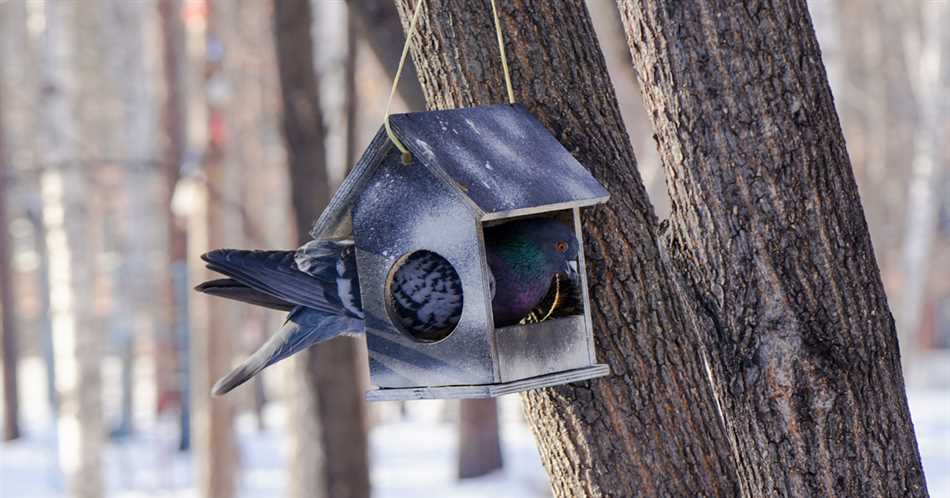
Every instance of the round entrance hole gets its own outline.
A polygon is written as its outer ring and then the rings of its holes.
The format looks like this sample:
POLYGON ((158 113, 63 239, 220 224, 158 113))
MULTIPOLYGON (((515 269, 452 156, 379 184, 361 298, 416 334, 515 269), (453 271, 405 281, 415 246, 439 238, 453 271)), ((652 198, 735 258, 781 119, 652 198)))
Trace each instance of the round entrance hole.
POLYGON ((393 324, 403 332, 416 340, 424 342, 435 342, 446 338, 454 331, 459 321, 463 305, 463 294, 461 280, 455 269, 445 258, 434 252, 426 250, 419 250, 403 256, 395 263, 390 271, 387 287, 387 310, 393 324))

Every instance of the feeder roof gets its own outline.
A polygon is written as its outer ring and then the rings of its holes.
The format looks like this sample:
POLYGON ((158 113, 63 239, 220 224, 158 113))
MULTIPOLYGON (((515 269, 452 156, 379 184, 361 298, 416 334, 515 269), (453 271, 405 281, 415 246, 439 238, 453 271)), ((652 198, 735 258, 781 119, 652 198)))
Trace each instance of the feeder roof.
MULTIPOLYGON (((606 201, 609 194, 528 110, 517 104, 401 114, 390 116, 391 128, 413 155, 413 166, 421 165, 472 201, 482 221, 597 204, 606 201)), ((355 200, 392 147, 382 128, 351 173, 344 182, 314 227, 312 234, 315 238, 337 238, 349 236, 348 215, 355 200)))

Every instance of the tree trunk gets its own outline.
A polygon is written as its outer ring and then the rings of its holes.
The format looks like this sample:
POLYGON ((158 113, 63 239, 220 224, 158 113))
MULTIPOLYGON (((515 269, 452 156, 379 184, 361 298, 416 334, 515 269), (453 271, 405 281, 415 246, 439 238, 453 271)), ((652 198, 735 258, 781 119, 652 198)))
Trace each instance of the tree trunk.
POLYGON ((673 207, 669 245, 679 272, 685 276, 709 343, 711 364, 743 485, 754 496, 923 496, 927 494, 904 391, 897 339, 815 36, 804 1, 755 5, 713 0, 672 4, 650 0, 620 0, 628 37, 668 177, 673 207))
POLYGON ((503 464, 499 434, 499 426, 497 404, 495 399, 481 399, 477 400, 465 400, 459 407, 458 475, 461 479, 480 477, 502 468, 503 464))
MULTIPOLYGON (((294 400, 298 405, 295 457, 291 472, 291 495, 297 497, 329 496, 335 498, 369 497, 369 478, 363 402, 357 366, 357 344, 350 338, 339 338, 297 355, 295 376, 302 382, 294 400)), ((299 241, 307 241, 311 225, 329 201, 330 190, 326 159, 325 130, 318 82, 314 68, 312 30, 313 20, 309 0, 275 0, 274 25, 283 103, 283 126, 291 183, 292 202, 299 241)))
MULTIPOLYGON (((389 80, 395 77, 405 40, 396 7, 391 0, 348 0, 348 17, 355 25, 351 29, 358 32, 359 36, 365 39, 370 49, 376 57, 389 80)), ((396 93, 410 111, 421 111, 426 109, 426 101, 422 91, 412 59, 407 57, 403 70, 401 81, 396 93)), ((351 160, 346 161, 347 171, 354 166, 360 151, 352 150, 351 160)), ((361 367, 365 385, 369 385, 368 369, 361 367)), ((406 401, 397 401, 401 413, 406 414, 406 401)), ((348 116, 355 117, 370 114, 372 112, 353 113, 349 111, 348 116)), ((361 347, 361 354, 364 360, 368 359, 364 343, 361 347)), ((356 142, 355 134, 348 145, 352 149, 356 142)), ((355 73, 357 61, 351 61, 355 73)), ((349 122, 354 126, 357 120, 353 119, 349 122)), ((359 51, 354 49, 353 56, 359 51)))
MULTIPOLYGON (((902 249, 903 263, 901 294, 897 316, 901 348, 904 358, 903 365, 908 366, 919 346, 919 334, 929 280, 931 264, 930 259, 934 237, 937 230, 940 200, 937 195, 941 182, 942 143, 945 137, 946 113, 950 108, 946 103, 950 88, 950 52, 950 37, 944 33, 950 18, 950 7, 947 2, 925 2, 920 4, 923 27, 919 45, 906 47, 908 54, 919 55, 911 65, 913 72, 911 78, 919 121, 912 151, 910 181, 908 189, 904 241, 902 249)), ((905 33, 905 40, 916 39, 911 33, 905 33)))
POLYGON ((38 264, 36 285, 39 290, 39 310, 38 314, 41 318, 39 324, 40 348, 44 363, 46 376, 46 395, 49 409, 54 418, 58 417, 59 408, 58 394, 56 386, 56 371, 51 312, 50 270, 49 253, 46 245, 45 230, 43 219, 43 206, 38 202, 33 206, 27 209, 27 217, 30 223, 35 243, 34 248, 38 255, 38 264))
MULTIPOLYGON (((10 220, 7 211, 12 183, 12 170, 7 163, 9 155, 4 142, 6 129, 3 120, 3 95, 0 95, 0 354, 0 360, 2 360, 3 394, 3 416, 4 424, 2 437, 4 441, 14 440, 20 436, 19 417, 19 394, 17 378, 18 354, 17 322, 15 312, 14 276, 12 266, 13 248, 9 230, 10 220)), ((0 65, 0 72, 4 71, 0 65)))
POLYGON ((658 158, 650 122, 642 103, 641 93, 635 71, 630 63, 629 54, 624 30, 616 3, 609 1, 588 1, 587 6, 604 55, 628 136, 636 153, 637 167, 657 217, 661 219, 667 216, 670 208, 669 198, 666 192, 665 174, 658 158))
POLYGON ((60 407, 58 420, 59 456, 68 495, 77 498, 99 498, 103 493, 102 456, 103 427, 101 399, 101 349, 104 339, 94 315, 95 255, 91 249, 92 226, 86 194, 86 173, 77 153, 80 127, 76 111, 79 99, 79 65, 85 60, 75 48, 80 41, 79 32, 83 10, 74 2, 50 1, 45 3, 45 43, 43 47, 43 89, 39 104, 39 131, 44 169, 41 180, 45 234, 49 254, 51 310, 60 407))
POLYGON ((164 97, 161 109, 161 124, 164 137, 162 150, 163 206, 167 209, 165 213, 167 258, 165 272, 165 305, 168 312, 163 326, 164 332, 156 342, 156 359, 158 406, 161 411, 173 400, 179 405, 179 449, 184 450, 190 446, 188 386, 188 356, 182 344, 188 340, 188 294, 192 291, 187 284, 187 235, 183 221, 177 218, 172 208, 173 196, 181 174, 187 148, 186 126, 188 109, 185 105, 185 32, 182 20, 182 0, 158 0, 157 7, 160 15, 162 70, 164 97))
MULTIPOLYGON (((193 371, 191 430, 199 494, 203 498, 229 498, 235 495, 235 479, 236 451, 233 432, 234 411, 233 402, 226 397, 211 398, 210 393, 214 380, 229 370, 233 337, 237 322, 234 318, 236 305, 204 296, 195 296, 190 307, 192 325, 190 353, 193 371)), ((193 265, 190 270, 197 280, 214 278, 211 272, 202 266, 198 256, 212 247, 221 247, 228 238, 227 225, 234 226, 228 218, 234 215, 227 210, 231 208, 216 200, 211 189, 196 185, 193 196, 194 208, 189 225, 189 251, 193 265)), ((205 162, 208 183, 220 189, 227 183, 219 151, 210 150, 205 162)))
MULTIPOLYGON (((738 491, 732 456, 708 381, 700 341, 677 295, 675 284, 662 262, 656 241, 656 220, 636 168, 636 163, 586 8, 581 0, 557 2, 525 0, 498 3, 517 101, 527 106, 611 193, 610 203, 586 211, 584 222, 596 343, 600 359, 610 365, 612 377, 530 392, 522 398, 557 497, 624 496, 735 496, 738 491)), ((427 0, 412 49, 429 107, 440 109, 505 102, 505 92, 489 1, 427 0)), ((414 1, 399 0, 400 14, 406 27, 414 1)))
MULTIPOLYGON (((233 338, 239 324, 240 305, 199 295, 194 297, 190 307, 192 383, 192 430, 199 495, 205 498, 230 498, 235 495, 237 457, 234 436, 234 401, 228 397, 210 398, 210 390, 215 380, 230 369, 233 338)), ((190 272, 197 282, 215 277, 200 261, 199 255, 212 248, 233 246, 241 242, 242 229, 241 219, 228 199, 241 185, 240 171, 227 162, 226 103, 220 89, 226 80, 226 52, 222 35, 232 24, 232 2, 222 0, 209 3, 205 36, 204 89, 207 133, 203 163, 205 182, 195 188, 194 210, 190 215, 188 245, 190 272)))
MULTIPOLYGON (((357 133, 359 122, 359 94, 357 84, 357 69, 360 63, 359 52, 359 36, 358 19, 351 8, 346 11, 346 45, 344 59, 344 72, 343 85, 344 101, 342 109, 345 121, 344 140, 344 167, 347 175, 359 157, 360 151, 356 150, 358 138, 357 133)), ((398 25, 398 20, 394 19, 393 23, 398 25)))
POLYGON ((110 79, 116 83, 119 98, 118 107, 120 114, 109 134, 120 145, 116 148, 120 157, 124 158, 122 204, 125 223, 118 233, 121 261, 114 276, 112 320, 122 364, 121 419, 119 425, 113 429, 113 436, 124 436, 134 432, 134 379, 137 345, 153 333, 154 315, 151 307, 154 296, 151 288, 154 280, 149 262, 149 255, 153 247, 151 222, 153 207, 156 203, 149 190, 141 188, 152 180, 143 163, 152 157, 153 123, 153 109, 151 103, 151 79, 146 69, 145 26, 150 4, 144 1, 111 0, 106 3, 108 22, 104 23, 108 65, 110 79))
MULTIPOLYGON (((390 80, 395 76, 405 39, 398 18, 398 14, 391 0, 348 0, 349 13, 357 19, 361 33, 368 43, 390 80)), ((425 110, 426 100, 419 85, 415 66, 411 60, 407 60, 403 69, 402 83, 399 87, 399 96, 410 110, 417 111, 425 110)))

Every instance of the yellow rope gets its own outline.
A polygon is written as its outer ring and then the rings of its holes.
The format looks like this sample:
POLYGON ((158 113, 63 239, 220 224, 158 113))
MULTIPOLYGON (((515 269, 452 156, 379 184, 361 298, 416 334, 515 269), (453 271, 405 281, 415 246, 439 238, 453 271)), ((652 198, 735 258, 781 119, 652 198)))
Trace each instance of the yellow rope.
POLYGON ((418 0, 416 4, 407 34, 404 46, 386 107, 384 124, 388 137, 401 153, 403 164, 410 164, 412 160, 412 156, 409 150, 405 147, 392 130, 390 123, 390 109, 405 62, 407 56, 409 51, 410 44, 421 9, 423 0, 418 0))
POLYGON ((508 66, 503 36, 497 11, 495 0, 491 0, 492 10, 501 59, 509 102, 511 104, 515 104, 515 99, 508 66))
MULTIPOLYGON (((392 130, 390 122, 390 111, 392 103, 409 50, 410 44, 421 10, 423 0, 418 0, 415 6, 403 49, 386 106, 384 124, 388 137, 401 153, 403 164, 409 164, 413 161, 411 153, 399 139, 392 130)), ((507 60, 504 41, 495 0, 491 0, 491 4, 494 22, 498 43, 509 103, 514 105, 515 101, 507 60)))

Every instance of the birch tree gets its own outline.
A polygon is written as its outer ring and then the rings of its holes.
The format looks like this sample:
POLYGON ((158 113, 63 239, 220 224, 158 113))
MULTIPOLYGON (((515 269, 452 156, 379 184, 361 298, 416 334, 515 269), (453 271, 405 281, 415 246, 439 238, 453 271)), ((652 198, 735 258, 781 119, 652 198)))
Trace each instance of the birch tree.
MULTIPOLYGON (((203 50, 194 50, 205 59, 198 62, 204 76, 200 100, 206 107, 202 111, 206 128, 198 133, 204 138, 203 181, 192 182, 192 210, 188 230, 189 273, 199 282, 213 277, 200 261, 199 256, 212 248, 237 246, 243 236, 241 219, 229 199, 241 190, 240 170, 226 160, 229 135, 225 134, 228 81, 226 71, 227 47, 224 43, 223 31, 233 24, 234 2, 215 1, 208 4, 203 50)), ((191 332, 192 430, 199 494, 204 498, 230 498, 235 495, 237 457, 234 436, 234 401, 226 397, 210 398, 212 383, 230 368, 234 332, 238 329, 241 308, 238 304, 194 295, 190 311, 191 332)))
POLYGON ((905 57, 910 69, 910 82, 917 109, 918 123, 912 149, 902 252, 903 281, 898 311, 898 328, 905 367, 918 348, 918 335, 928 281, 931 250, 936 229, 939 201, 937 194, 941 184, 944 139, 947 131, 946 120, 950 107, 946 103, 950 95, 950 37, 947 27, 950 22, 950 3, 925 1, 919 3, 921 30, 912 29, 908 20, 903 25, 905 57))
MULTIPOLYGON (((10 220, 8 213, 8 204, 10 197, 13 171, 8 164, 9 152, 6 145, 5 136, 3 89, 0 87, 0 354, 2 362, 3 416, 4 424, 2 437, 5 442, 20 437, 19 416, 19 388, 17 378, 18 352, 17 321, 14 313, 15 301, 14 280, 12 263, 13 253, 12 240, 9 232, 10 220)), ((0 65, 0 76, 4 70, 0 65)))
POLYGON ((41 94, 37 98, 40 117, 39 128, 43 168, 41 183, 46 244, 48 249, 52 323, 57 371, 56 383, 59 394, 58 443, 60 462, 69 495, 78 498, 97 498, 103 495, 102 468, 102 447, 103 429, 101 399, 101 346, 103 339, 94 318, 91 287, 94 277, 94 258, 90 246, 85 171, 77 153, 78 121, 75 111, 78 93, 77 55, 73 51, 79 40, 77 30, 81 8, 77 3, 61 0, 50 0, 44 4, 45 26, 43 50, 41 94))
POLYGON ((190 415, 187 343, 188 327, 188 296, 192 290, 188 284, 186 223, 179 219, 173 209, 173 197, 185 161, 187 145, 187 123, 185 53, 186 43, 181 0, 158 0, 157 8, 160 16, 161 36, 162 74, 164 93, 160 114, 162 133, 163 196, 161 203, 165 210, 167 260, 162 274, 167 275, 165 298, 169 308, 164 324, 165 334, 158 342, 156 367, 159 398, 169 398, 175 393, 179 399, 179 449, 184 450, 190 446, 190 415), (181 378, 176 386, 173 378, 181 378))
POLYGON ((151 197, 151 183, 146 166, 151 160, 153 149, 153 127, 154 115, 151 103, 151 80, 145 64, 146 59, 145 40, 146 15, 155 8, 150 1, 107 0, 105 31, 109 76, 118 89, 120 114, 110 134, 118 145, 117 152, 124 161, 123 169, 124 219, 128 220, 120 234, 120 248, 122 260, 115 283, 113 318, 117 323, 118 352, 122 361, 122 397, 120 433, 132 432, 134 391, 133 378, 136 362, 136 344, 151 334, 154 323, 150 308, 153 299, 151 288, 154 280, 148 255, 153 245, 151 224, 154 201, 151 197))

